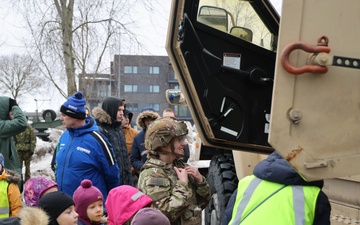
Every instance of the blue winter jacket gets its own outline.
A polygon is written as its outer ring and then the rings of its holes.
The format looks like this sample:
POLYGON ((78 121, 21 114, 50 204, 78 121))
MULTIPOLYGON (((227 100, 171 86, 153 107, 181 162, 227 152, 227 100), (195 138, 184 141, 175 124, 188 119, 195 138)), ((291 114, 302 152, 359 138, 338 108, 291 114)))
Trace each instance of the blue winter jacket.
POLYGON ((134 138, 132 145, 132 148, 130 154, 130 158, 132 166, 136 169, 138 173, 139 173, 142 166, 143 166, 147 159, 147 154, 141 155, 146 149, 144 144, 146 129, 144 129, 138 133, 134 138))
POLYGON ((119 170, 115 159, 113 150, 106 137, 102 136, 99 131, 97 126, 92 117, 86 117, 86 125, 73 129, 71 128, 62 134, 59 141, 59 147, 56 159, 57 166, 55 171, 56 175, 56 181, 60 190, 71 196, 73 196, 74 191, 78 188, 82 180, 87 179, 91 180, 93 185, 97 187, 102 193, 105 201, 109 191, 120 184, 120 179, 119 170))

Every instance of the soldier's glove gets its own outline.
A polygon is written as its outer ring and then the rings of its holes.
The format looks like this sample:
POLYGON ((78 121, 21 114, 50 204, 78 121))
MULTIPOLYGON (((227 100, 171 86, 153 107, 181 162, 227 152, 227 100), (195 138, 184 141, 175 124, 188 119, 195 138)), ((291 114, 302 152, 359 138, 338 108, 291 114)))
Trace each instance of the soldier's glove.
POLYGON ((17 102, 15 102, 17 101, 11 98, 9 98, 9 111, 12 111, 12 107, 14 106, 18 106, 17 102))

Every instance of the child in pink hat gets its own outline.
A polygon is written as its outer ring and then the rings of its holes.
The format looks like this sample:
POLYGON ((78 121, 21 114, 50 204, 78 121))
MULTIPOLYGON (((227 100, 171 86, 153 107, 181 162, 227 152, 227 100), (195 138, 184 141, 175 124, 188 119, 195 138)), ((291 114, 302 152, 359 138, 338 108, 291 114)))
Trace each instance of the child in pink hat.
POLYGON ((35 177, 28 179, 24 185, 24 196, 25 204, 28 206, 36 206, 38 203, 41 197, 47 193, 55 191, 59 190, 58 189, 56 182, 51 179, 47 177, 35 177))
POLYGON ((78 213, 79 217, 78 221, 78 225, 98 225, 102 223, 104 219, 103 216, 104 212, 103 203, 104 203, 103 196, 101 192, 97 187, 93 186, 91 180, 86 179, 81 182, 80 186, 76 189, 73 195, 73 199, 75 203, 75 211, 78 213))
POLYGON ((136 188, 128 185, 121 185, 110 190, 108 197, 105 204, 108 215, 108 225, 130 225, 131 220, 134 215, 141 209, 146 207, 150 207, 152 203, 152 199, 146 195, 136 188))

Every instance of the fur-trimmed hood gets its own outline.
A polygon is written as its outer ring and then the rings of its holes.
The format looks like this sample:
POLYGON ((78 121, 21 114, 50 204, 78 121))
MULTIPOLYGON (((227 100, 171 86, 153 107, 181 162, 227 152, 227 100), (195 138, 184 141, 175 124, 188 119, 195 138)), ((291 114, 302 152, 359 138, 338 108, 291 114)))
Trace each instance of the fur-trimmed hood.
POLYGON ((0 180, 2 180, 6 179, 8 183, 13 183, 18 184, 20 182, 21 178, 19 174, 12 170, 6 169, 4 169, 2 173, 1 175, 0 173, 0 180))
POLYGON ((142 112, 138 115, 136 123, 137 123, 137 125, 143 129, 145 129, 146 128, 144 123, 143 120, 143 119, 148 118, 152 118, 153 120, 157 120, 155 119, 160 118, 160 115, 158 113, 148 110, 146 110, 142 112))
POLYGON ((101 123, 112 124, 111 118, 109 114, 106 113, 103 109, 99 107, 94 107, 92 111, 92 115, 93 115, 95 119, 101 123))
POLYGON ((20 224, 23 225, 48 225, 49 223, 49 217, 46 213, 45 211, 38 207, 23 207, 19 213, 19 217, 21 218, 20 224))

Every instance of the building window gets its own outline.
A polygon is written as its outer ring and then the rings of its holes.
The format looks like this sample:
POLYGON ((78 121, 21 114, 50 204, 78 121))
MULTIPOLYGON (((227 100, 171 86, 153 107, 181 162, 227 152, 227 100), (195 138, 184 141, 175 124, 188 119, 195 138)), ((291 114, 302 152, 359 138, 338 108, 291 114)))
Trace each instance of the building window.
POLYGON ((150 67, 149 69, 149 73, 152 74, 159 74, 160 72, 160 68, 158 67, 150 67))
POLYGON ((160 110, 160 104, 154 103, 152 103, 148 106, 152 108, 157 112, 160 110))
POLYGON ((191 116, 190 114, 187 106, 175 106, 174 112, 175 111, 177 116, 180 117, 187 117, 191 116))
POLYGON ((150 85, 149 88, 149 92, 154 93, 159 93, 159 88, 160 90, 159 85, 150 85))
POLYGON ((99 87, 98 93, 98 97, 107 97, 107 93, 108 95, 107 90, 107 86, 105 84, 101 84, 99 87))
POLYGON ((138 92, 138 85, 124 85, 124 92, 138 92))
POLYGON ((138 69, 137 66, 124 66, 124 74, 136 74, 138 73, 138 69))
POLYGON ((126 105, 126 109, 127 109, 132 112, 138 111, 138 103, 127 103, 126 105))

